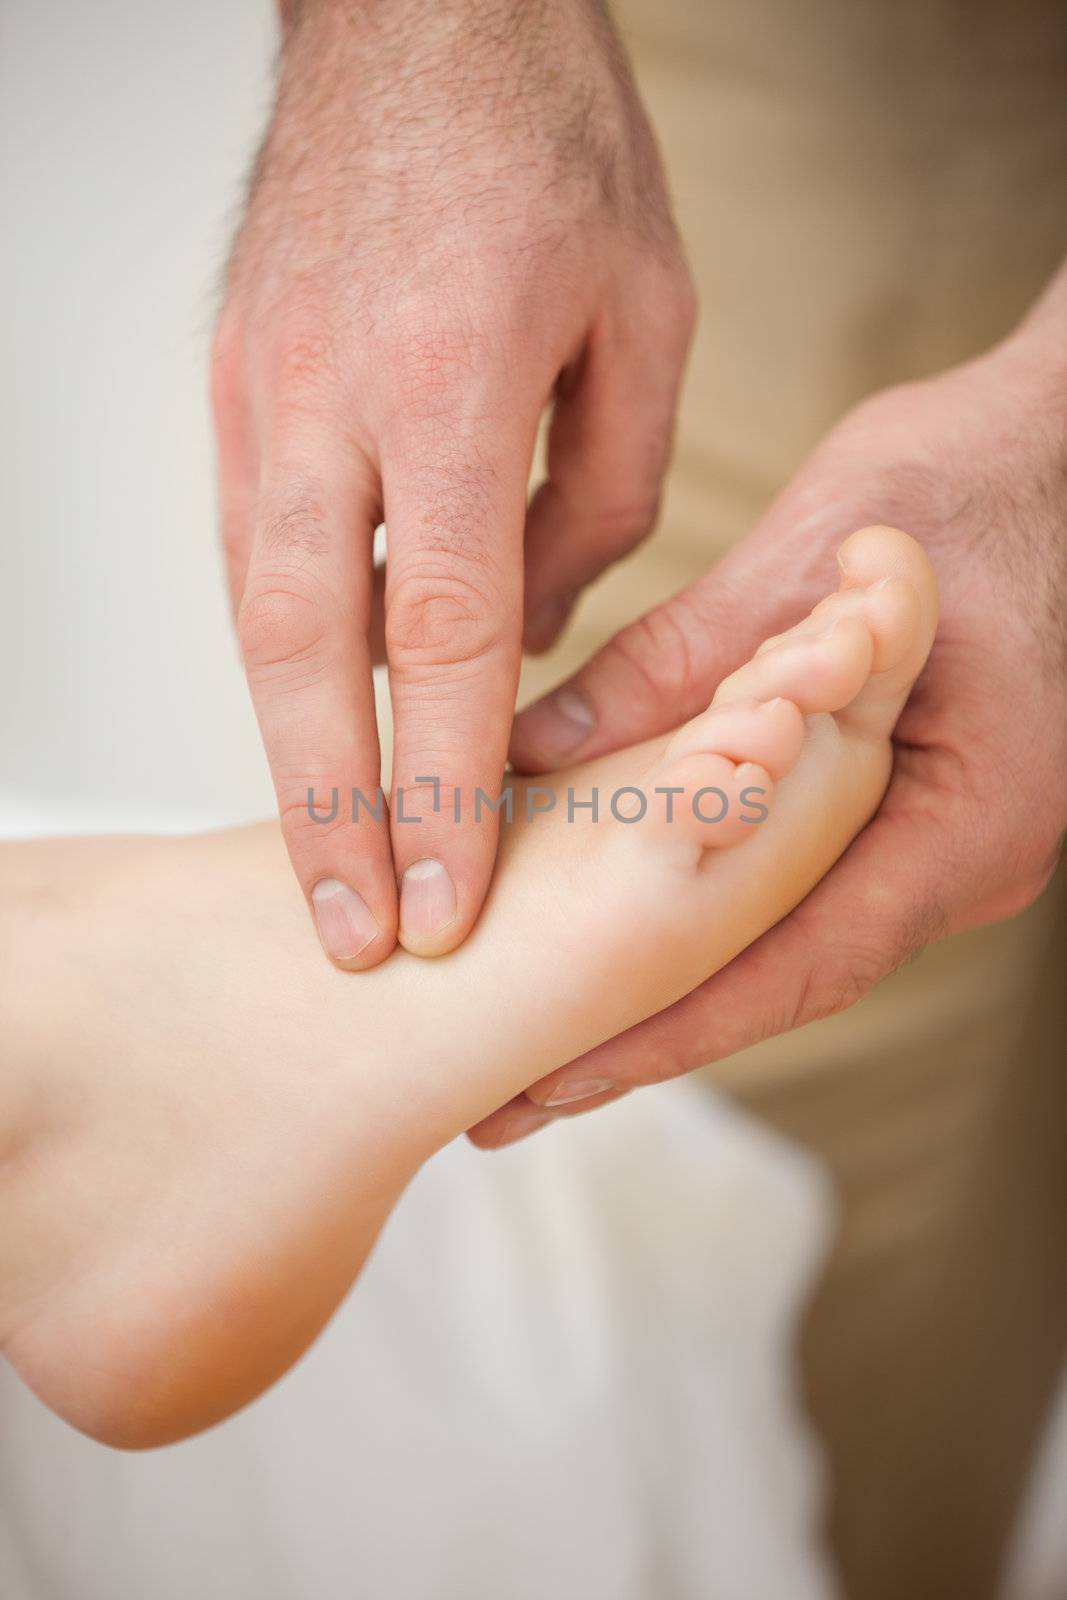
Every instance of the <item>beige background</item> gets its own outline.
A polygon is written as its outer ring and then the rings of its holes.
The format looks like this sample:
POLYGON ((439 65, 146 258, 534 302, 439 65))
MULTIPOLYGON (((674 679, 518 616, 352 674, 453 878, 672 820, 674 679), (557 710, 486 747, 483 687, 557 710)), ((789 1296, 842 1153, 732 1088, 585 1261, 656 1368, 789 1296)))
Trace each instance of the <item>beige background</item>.
MULTIPOLYGON (((614 628, 702 572, 746 530, 828 427, 866 393, 964 360, 1007 333, 1067 253, 1067 10, 1060 4, 756 0, 623 0, 616 6, 664 152, 704 311, 684 397, 667 501, 658 537, 589 596, 556 660, 527 669, 529 690, 576 666, 614 628)), ((803 1349, 810 1397, 829 1447, 835 1488, 831 1526, 850 1592, 863 1597, 990 1595, 1067 1334, 1067 1078, 1063 1075, 1062 896, 1054 891, 1016 923, 947 941, 895 976, 851 1013, 743 1053, 713 1069, 712 1080, 826 1160, 846 1206, 836 1253, 815 1302, 803 1349)))

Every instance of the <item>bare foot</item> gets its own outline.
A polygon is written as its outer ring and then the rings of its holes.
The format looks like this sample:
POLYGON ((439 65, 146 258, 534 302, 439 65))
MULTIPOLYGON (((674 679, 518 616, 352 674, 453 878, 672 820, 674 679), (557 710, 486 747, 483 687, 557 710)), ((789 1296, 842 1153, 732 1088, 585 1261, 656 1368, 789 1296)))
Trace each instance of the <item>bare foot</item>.
POLYGON ((876 809, 890 774, 892 727, 932 643, 937 608, 933 573, 920 547, 898 531, 873 527, 846 541, 842 588, 721 684, 710 709, 667 739, 516 790, 488 907, 464 947, 435 962, 398 954, 366 975, 331 969, 308 934, 304 907, 273 825, 181 840, 49 841, 0 850, 0 1018, 6 1059, 0 1101, 0 1345, 44 1401, 78 1427, 113 1444, 141 1447, 180 1438, 225 1417, 281 1375, 310 1343, 354 1280, 387 1214, 419 1164, 436 1149, 545 1073, 682 996, 787 913, 829 868, 876 809), (599 818, 582 808, 598 789, 599 818))

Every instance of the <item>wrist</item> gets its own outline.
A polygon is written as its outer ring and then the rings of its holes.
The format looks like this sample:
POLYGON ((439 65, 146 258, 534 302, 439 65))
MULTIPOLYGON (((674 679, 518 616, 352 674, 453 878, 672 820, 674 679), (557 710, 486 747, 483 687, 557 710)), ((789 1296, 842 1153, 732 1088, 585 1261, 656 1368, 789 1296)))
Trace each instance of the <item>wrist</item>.
POLYGON ((605 0, 358 0, 274 0, 285 39, 300 29, 326 30, 335 42, 354 35, 376 55, 395 42, 407 59, 415 39, 421 60, 436 41, 461 64, 487 51, 494 60, 502 54, 525 54, 532 45, 540 59, 548 52, 555 63, 565 59, 568 47, 617 40, 605 0))

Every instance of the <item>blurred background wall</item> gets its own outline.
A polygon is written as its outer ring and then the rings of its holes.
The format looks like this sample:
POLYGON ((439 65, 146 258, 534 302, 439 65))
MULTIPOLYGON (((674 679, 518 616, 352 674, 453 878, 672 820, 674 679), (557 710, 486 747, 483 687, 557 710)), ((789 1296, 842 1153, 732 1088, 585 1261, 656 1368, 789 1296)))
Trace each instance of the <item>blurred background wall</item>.
POLYGON ((0 645, 2 766, 8 804, 23 796, 31 818, 76 803, 79 814, 112 828, 151 809, 162 819, 262 816, 271 807, 271 793, 227 618, 217 547, 206 364, 219 277, 255 139, 268 109, 276 23, 268 0, 192 4, 7 0, 0 10, 0 120, 4 183, 2 452, 0 527, 5 557, 0 645))

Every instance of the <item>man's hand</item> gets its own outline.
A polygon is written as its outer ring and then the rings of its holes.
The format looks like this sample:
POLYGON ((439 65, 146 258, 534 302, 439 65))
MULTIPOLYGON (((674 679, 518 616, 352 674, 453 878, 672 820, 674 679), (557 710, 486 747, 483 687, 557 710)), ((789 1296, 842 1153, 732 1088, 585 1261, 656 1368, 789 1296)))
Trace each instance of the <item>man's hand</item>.
POLYGON ((640 1084, 662 1080, 848 1006, 913 952, 944 934, 1013 915, 1035 899, 1052 874, 1067 817, 1067 273, 1014 339, 989 356, 932 381, 887 392, 862 405, 836 428, 752 533, 712 573, 616 637, 572 682, 519 717, 512 747, 517 766, 534 771, 597 755, 672 727, 705 706, 719 680, 763 638, 794 622, 834 581, 834 549, 851 530, 875 521, 899 525, 924 542, 938 572, 942 619, 930 661, 896 729, 894 775, 880 811, 829 875, 793 913, 683 1001, 551 1075, 471 1131, 478 1145, 504 1144, 546 1121, 545 1106, 584 1111, 640 1084), (575 695, 588 710, 574 720, 575 695))
POLYGON ((231 265, 212 367, 224 534, 244 661, 275 784, 286 843, 328 953, 346 967, 371 967, 388 954, 398 936, 416 954, 439 954, 460 944, 478 914, 493 867, 498 819, 474 794, 497 798, 514 707, 525 601, 527 638, 542 646, 557 632, 580 587, 644 536, 654 521, 693 313, 693 293, 674 230, 653 140, 600 0, 289 0, 277 102, 231 265), (372 534, 383 517, 389 531, 384 623, 395 724, 392 807, 376 821, 365 805, 352 826, 352 790, 375 802, 381 767, 371 678, 372 534), (554 399, 548 478, 527 510, 526 489, 538 419, 554 399))

